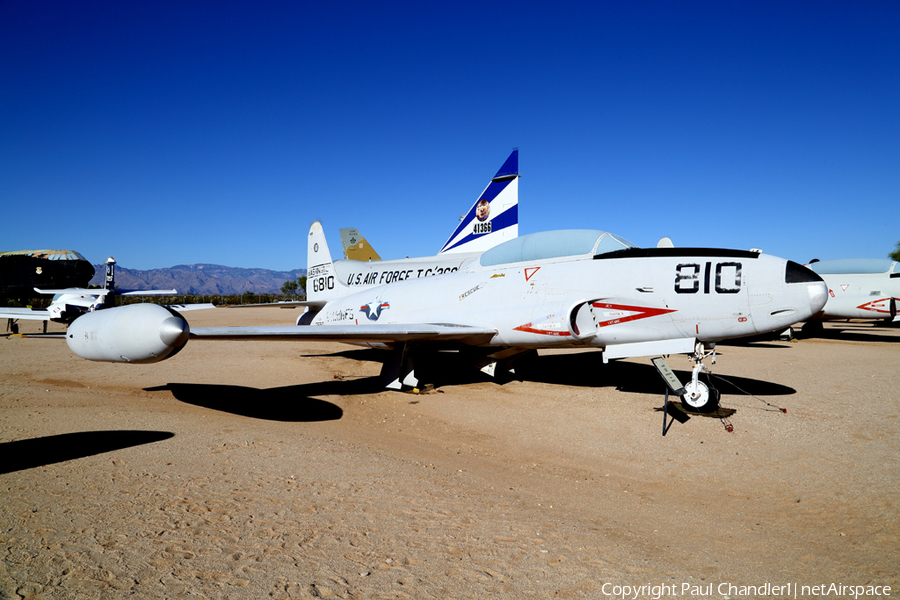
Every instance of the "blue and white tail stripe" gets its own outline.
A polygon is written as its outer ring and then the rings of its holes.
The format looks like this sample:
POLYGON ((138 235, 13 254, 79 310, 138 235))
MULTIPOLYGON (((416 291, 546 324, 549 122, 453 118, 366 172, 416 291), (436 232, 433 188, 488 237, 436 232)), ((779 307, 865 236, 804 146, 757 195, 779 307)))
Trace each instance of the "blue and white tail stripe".
POLYGON ((459 225, 441 249, 438 254, 464 252, 482 252, 510 239, 518 236, 518 149, 514 149, 488 185, 472 206, 459 225))

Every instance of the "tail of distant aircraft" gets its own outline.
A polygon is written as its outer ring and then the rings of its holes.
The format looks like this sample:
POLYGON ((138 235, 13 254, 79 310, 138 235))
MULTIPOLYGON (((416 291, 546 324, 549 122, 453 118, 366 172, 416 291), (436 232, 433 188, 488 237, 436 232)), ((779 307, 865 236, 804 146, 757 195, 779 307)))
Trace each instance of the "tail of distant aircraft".
POLYGON ((344 258, 364 262, 382 260, 378 254, 356 228, 343 228, 339 230, 343 248, 344 258))
POLYGON ((482 252, 510 239, 516 238, 518 234, 518 149, 515 148, 488 185, 469 210, 453 233, 438 253, 482 252))
POLYGON ((308 238, 308 254, 306 291, 307 303, 323 303, 335 297, 334 286, 342 286, 337 280, 334 264, 326 240, 323 228, 319 221, 314 221, 310 227, 308 238))

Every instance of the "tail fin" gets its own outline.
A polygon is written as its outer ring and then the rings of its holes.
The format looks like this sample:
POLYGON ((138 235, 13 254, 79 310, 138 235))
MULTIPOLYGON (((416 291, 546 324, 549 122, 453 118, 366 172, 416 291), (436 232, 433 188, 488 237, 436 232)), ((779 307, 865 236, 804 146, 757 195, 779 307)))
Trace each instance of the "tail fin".
POLYGON ((307 280, 306 291, 307 301, 323 303, 339 295, 334 292, 336 286, 341 285, 337 280, 336 273, 321 223, 315 220, 310 227, 308 240, 307 280))
POLYGON ((356 228, 344 228, 339 230, 345 258, 364 262, 371 261, 378 261, 382 259, 378 254, 356 228))
POLYGON ((502 166, 462 220, 459 225, 441 249, 438 254, 465 252, 477 252, 489 249, 500 243, 518 237, 518 149, 514 149, 502 166))

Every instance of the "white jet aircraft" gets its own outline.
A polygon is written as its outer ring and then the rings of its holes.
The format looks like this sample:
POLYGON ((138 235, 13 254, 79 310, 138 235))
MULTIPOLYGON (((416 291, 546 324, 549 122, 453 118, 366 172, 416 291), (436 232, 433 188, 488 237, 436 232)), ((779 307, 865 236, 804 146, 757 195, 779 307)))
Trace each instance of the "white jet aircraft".
MULTIPOLYGON (((69 347, 80 357, 98 361, 150 363, 169 358, 190 340, 330 340, 392 349, 382 371, 382 383, 390 389, 419 386, 415 363, 435 350, 455 350, 471 354, 474 363, 491 373, 499 366, 509 368, 515 358, 542 348, 588 347, 602 350, 604 361, 618 358, 683 353, 691 356, 695 366, 683 400, 697 410, 711 410, 718 400, 698 377, 707 356, 715 360, 715 341, 781 330, 822 310, 827 298, 827 286, 817 274, 798 263, 753 251, 694 248, 638 248, 614 234, 595 230, 548 231, 519 237, 492 248, 454 272, 378 285, 328 301, 307 326, 190 328, 184 318, 152 304, 129 305, 83 315, 70 324, 66 337, 69 347)), ((310 252, 328 252, 320 227, 310 232, 310 252)), ((322 264, 325 273, 334 266, 322 264)))
MULTIPOLYGON (((299 303, 311 309, 297 320, 299 325, 309 323, 314 314, 329 301, 366 288, 457 271, 485 251, 518 235, 518 149, 514 149, 466 214, 436 256, 380 261, 378 256, 356 229, 341 230, 344 253, 349 259, 333 261, 326 244, 310 244, 307 263, 307 301, 299 303), (367 261, 355 260, 354 257, 366 256, 367 261)), ((321 223, 314 221, 309 232, 310 238, 323 239, 321 223)))
POLYGON ((863 319, 890 322, 900 322, 897 309, 900 299, 900 262, 884 259, 841 259, 821 261, 812 261, 808 266, 823 278, 828 287, 828 298, 825 307, 813 316, 803 327, 805 334, 821 330, 823 320, 850 319, 863 319))
MULTIPOLYGON (((115 305, 114 296, 142 296, 175 295, 178 290, 140 290, 116 289, 114 272, 116 261, 112 256, 106 260, 106 275, 104 288, 81 288, 47 289, 35 288, 36 293, 54 295, 50 305, 45 309, 6 307, 0 307, 0 318, 8 318, 7 329, 15 334, 18 330, 17 320, 35 320, 44 322, 44 333, 48 321, 68 324, 84 313, 108 308, 115 305)), ((187 305, 169 305, 177 311, 214 308, 213 304, 191 304, 187 305)))

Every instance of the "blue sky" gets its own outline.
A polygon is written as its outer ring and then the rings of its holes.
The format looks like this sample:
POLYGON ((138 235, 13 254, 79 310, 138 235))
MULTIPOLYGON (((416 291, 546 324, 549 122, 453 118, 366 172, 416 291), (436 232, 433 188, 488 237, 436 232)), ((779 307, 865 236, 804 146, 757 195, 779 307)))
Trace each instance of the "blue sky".
POLYGON ((0 250, 71 247, 97 263, 112 253, 124 268, 147 269, 199 262, 283 270, 305 267, 307 226, 316 218, 324 223, 333 255, 340 256, 339 227, 357 226, 385 259, 435 254, 513 147, 520 148, 520 233, 582 227, 612 231, 646 247, 668 234, 677 245, 752 248, 804 262, 812 258, 885 257, 900 239, 900 4, 893 2, 623 2, 559 3, 261 2, 75 2, 0 0, 0 201, 7 216, 0 238, 0 250))

